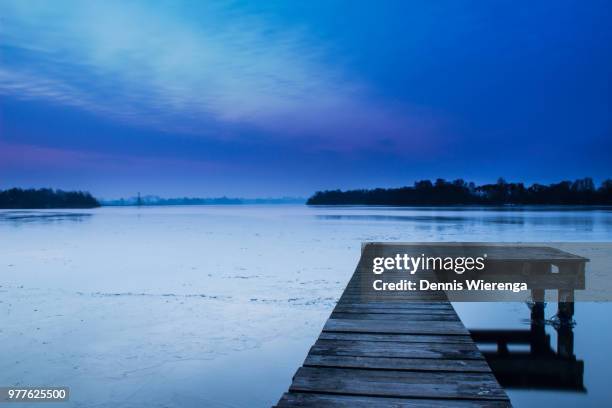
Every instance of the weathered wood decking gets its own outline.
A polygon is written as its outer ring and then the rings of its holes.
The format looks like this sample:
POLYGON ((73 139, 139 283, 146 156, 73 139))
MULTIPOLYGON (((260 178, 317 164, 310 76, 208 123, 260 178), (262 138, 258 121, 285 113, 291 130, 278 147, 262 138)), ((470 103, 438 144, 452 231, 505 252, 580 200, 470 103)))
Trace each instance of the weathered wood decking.
POLYGON ((436 294, 440 301, 431 301, 432 293, 410 292, 405 300, 387 302, 365 297, 359 282, 361 273, 367 273, 362 264, 358 266, 316 342, 310 350, 302 366, 298 369, 288 390, 277 404, 277 408, 292 407, 374 408, 389 407, 401 408, 408 407, 511 407, 505 392, 496 380, 479 350, 443 292, 436 294))

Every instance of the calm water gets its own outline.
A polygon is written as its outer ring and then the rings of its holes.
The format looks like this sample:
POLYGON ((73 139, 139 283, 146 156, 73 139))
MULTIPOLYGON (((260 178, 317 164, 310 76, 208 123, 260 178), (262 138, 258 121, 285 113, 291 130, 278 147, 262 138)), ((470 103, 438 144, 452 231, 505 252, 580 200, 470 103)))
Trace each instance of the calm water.
MULTIPOLYGON (((612 241, 612 211, 601 209, 593 211, 526 210, 349 208, 308 208, 304 206, 212 206, 204 207, 113 208, 78 211, 1 211, 0 221, 0 385, 66 385, 72 388, 70 407, 266 407, 276 402, 312 345, 358 261, 361 241, 612 241)), ((612 344, 611 303, 580 303, 576 305, 575 356, 584 363, 584 391, 508 389, 514 406, 605 406, 612 397, 608 373, 612 358, 608 345, 612 344)), ((469 329, 529 329, 529 310, 523 303, 455 305, 469 329)), ((554 350, 556 346, 556 330, 546 326, 554 350)), ((548 318, 556 312, 552 304, 546 310, 548 318)))

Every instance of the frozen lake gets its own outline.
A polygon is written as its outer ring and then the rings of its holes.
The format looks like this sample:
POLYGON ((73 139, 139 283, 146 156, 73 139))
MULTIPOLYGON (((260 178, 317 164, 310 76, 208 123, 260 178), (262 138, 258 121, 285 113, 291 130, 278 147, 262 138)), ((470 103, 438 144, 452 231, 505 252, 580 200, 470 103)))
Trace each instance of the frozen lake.
MULTIPOLYGON (((274 404, 287 388, 294 373, 317 336, 358 261, 361 241, 610 241, 612 237, 612 212, 607 210, 412 208, 312 208, 297 205, 277 206, 212 206, 117 208, 67 211, 0 211, 0 386, 17 385, 70 386, 72 407, 265 407, 274 404)), ((576 305, 575 355, 585 362, 585 393, 508 390, 515 406, 600 406, 612 397, 606 372, 612 362, 608 347, 612 340, 610 303, 581 303, 576 305)), ((523 304, 455 304, 468 328, 505 327, 528 327, 528 308, 523 304)), ((556 312, 550 305, 546 315, 556 312)), ((556 331, 547 329, 553 340, 556 331)))

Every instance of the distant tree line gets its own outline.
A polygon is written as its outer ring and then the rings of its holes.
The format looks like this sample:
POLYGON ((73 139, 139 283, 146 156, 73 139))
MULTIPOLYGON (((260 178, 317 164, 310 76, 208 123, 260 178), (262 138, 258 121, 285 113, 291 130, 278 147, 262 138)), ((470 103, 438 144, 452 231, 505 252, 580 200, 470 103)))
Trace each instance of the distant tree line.
POLYGON ((478 186, 460 179, 453 181, 438 179, 434 182, 428 180, 416 181, 413 187, 364 189, 343 191, 339 190, 318 191, 306 201, 308 205, 384 205, 407 206, 432 205, 504 205, 508 204, 521 205, 612 205, 612 179, 606 179, 598 189, 591 178, 584 178, 573 181, 564 181, 550 185, 534 184, 528 187, 521 183, 508 183, 502 177, 494 184, 486 184, 478 186))
POLYGON ((41 189, 27 189, 13 188, 4 191, 0 190, 0 209, 35 209, 68 208, 88 208, 99 207, 100 203, 88 192, 76 191, 66 191, 49 189, 45 188, 41 189))
POLYGON ((152 195, 147 196, 115 199, 111 200, 102 200, 101 204, 105 206, 161 206, 184 205, 233 205, 256 204, 303 204, 306 200, 303 198, 283 197, 279 198, 233 198, 229 197, 205 198, 190 197, 174 198, 163 198, 152 195))

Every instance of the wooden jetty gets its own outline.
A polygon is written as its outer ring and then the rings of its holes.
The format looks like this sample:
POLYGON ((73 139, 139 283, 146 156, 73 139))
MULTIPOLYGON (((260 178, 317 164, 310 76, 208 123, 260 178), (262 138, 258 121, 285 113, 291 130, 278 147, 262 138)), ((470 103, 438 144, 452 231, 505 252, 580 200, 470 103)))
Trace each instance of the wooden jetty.
POLYGON ((435 294, 438 300, 432 300, 432 292, 410 292, 400 301, 382 301, 364 296, 361 284, 361 274, 371 273, 371 263, 366 263, 365 248, 358 266, 316 342, 310 350, 302 366, 297 371, 287 393, 282 396, 276 407, 280 408, 291 407, 375 408, 390 407, 400 408, 409 407, 431 408, 438 407, 511 407, 510 400, 500 385, 443 291, 435 294))
MULTIPOLYGON (((543 334, 544 296, 546 288, 558 290, 558 317, 568 335, 559 336, 558 355, 555 359, 566 365, 574 360, 571 324, 574 308, 574 290, 585 288, 585 263, 589 260, 548 246, 464 243, 446 244, 406 244, 384 245, 372 243, 364 245, 358 266, 316 342, 310 350, 302 366, 297 371, 287 393, 282 396, 276 407, 326 408, 405 407, 431 408, 442 407, 511 407, 510 400, 468 331, 459 318, 444 291, 400 291, 381 296, 367 289, 372 287, 372 261, 374 257, 404 252, 419 254, 432 251, 457 256, 468 253, 488 253, 488 267, 483 275, 491 279, 517 279, 528 282, 533 302, 532 321, 543 334)), ((502 333, 500 341, 496 333, 478 332, 480 340, 506 343, 514 340, 514 333, 502 333)), ((581 365, 577 363, 571 367, 577 379, 574 388, 581 389, 581 365)), ((434 271, 419 271, 419 277, 436 282, 439 276, 434 271)), ((541 351, 539 336, 532 341, 534 355, 541 351)), ((385 272, 385 277, 395 280, 402 279, 405 275, 385 272)), ((491 361, 506 368, 490 355, 491 361)), ((558 382, 553 375, 546 380, 558 382)), ((509 373, 506 369, 502 374, 508 377, 509 373)))

